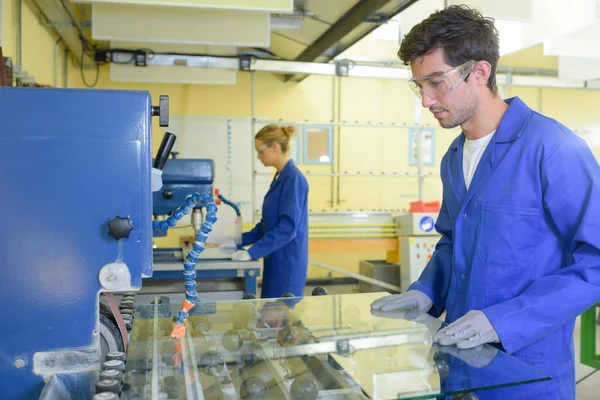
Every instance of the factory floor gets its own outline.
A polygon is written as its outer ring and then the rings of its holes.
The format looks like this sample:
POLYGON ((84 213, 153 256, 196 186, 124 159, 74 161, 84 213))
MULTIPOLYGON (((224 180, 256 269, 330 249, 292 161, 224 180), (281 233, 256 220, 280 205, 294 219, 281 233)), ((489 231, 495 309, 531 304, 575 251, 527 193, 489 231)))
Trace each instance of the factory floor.
MULTIPOLYGON (((579 381, 584 378, 576 387, 576 400, 599 400, 600 396, 599 392, 600 388, 600 370, 587 378, 586 377, 595 370, 579 362, 580 356, 580 319, 578 318, 576 322, 574 333, 574 339, 576 358, 576 380, 579 381)), ((358 293, 358 285, 340 285, 336 286, 327 287, 329 294, 341 294, 358 293)), ((314 286, 305 288, 305 296, 310 296, 314 286)), ((596 332, 596 343, 600 344, 600 326, 596 332)))

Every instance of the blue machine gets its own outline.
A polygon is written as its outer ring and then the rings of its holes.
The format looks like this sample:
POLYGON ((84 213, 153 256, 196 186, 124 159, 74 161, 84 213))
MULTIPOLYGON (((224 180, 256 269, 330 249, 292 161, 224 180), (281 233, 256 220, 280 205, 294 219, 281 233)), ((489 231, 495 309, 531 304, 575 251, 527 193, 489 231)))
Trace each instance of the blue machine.
MULTIPOLYGON (((188 193, 198 193, 204 195, 213 193, 214 173, 214 160, 200 159, 169 159, 163 169, 162 176, 163 185, 161 191, 153 193, 153 213, 155 218, 164 218, 183 203, 188 193)), ((242 289, 244 293, 256 295, 257 289, 257 279, 260 274, 260 264, 255 261, 241 263, 222 258, 205 258, 199 262, 196 272, 196 276, 199 281, 243 281, 242 289)), ((179 268, 172 270, 174 264, 178 266, 184 261, 184 254, 182 248, 157 248, 153 249, 154 267, 153 279, 161 280, 168 279, 181 279, 179 268)), ((192 225, 197 233, 202 223, 201 209, 195 209, 191 217, 192 225)), ((219 199, 232 208, 239 217, 240 214, 239 208, 233 203, 219 195, 219 199)), ((153 236, 164 236, 167 232, 155 231, 153 236)))
MULTIPOLYGON (((163 185, 160 191, 153 193, 153 213, 155 218, 164 218, 179 206, 184 203, 186 196, 191 193, 198 193, 202 195, 211 195, 213 191, 214 173, 214 164, 213 160, 196 159, 171 159, 164 167, 162 175, 162 179, 163 185)), ((200 209, 195 209, 192 215, 192 222, 196 230, 200 229, 202 215, 200 209)), ((154 231, 154 237, 167 236, 167 231, 154 231)))
POLYGON ((136 291, 142 286, 142 278, 152 275, 151 118, 158 113, 148 92, 18 88, 1 88, 0 93, 0 108, 2 115, 0 134, 3 152, 0 179, 2 190, 3 228, 0 234, 0 391, 2 399, 23 399, 38 398, 44 387, 43 376, 66 374, 71 377, 96 369, 100 363, 98 324, 98 295, 104 291, 136 291))
POLYGON ((153 213, 155 216, 168 214, 185 202, 185 197, 191 193, 199 193, 202 195, 209 195, 213 193, 214 171, 214 164, 213 160, 198 159, 169 159, 163 169, 162 177, 163 185, 161 191, 153 193, 153 213))

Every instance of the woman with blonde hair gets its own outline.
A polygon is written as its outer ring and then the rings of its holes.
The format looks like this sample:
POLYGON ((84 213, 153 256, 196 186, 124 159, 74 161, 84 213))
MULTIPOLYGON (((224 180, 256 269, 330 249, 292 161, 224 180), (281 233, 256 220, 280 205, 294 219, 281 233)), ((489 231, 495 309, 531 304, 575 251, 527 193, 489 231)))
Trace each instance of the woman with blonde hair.
POLYGON ((290 140, 296 133, 295 126, 283 127, 271 124, 264 127, 255 135, 255 147, 258 159, 266 166, 271 166, 276 169, 276 173, 264 200, 262 208, 262 219, 252 230, 242 235, 242 246, 253 245, 249 250, 239 250, 233 254, 232 259, 242 261, 264 258, 261 298, 279 298, 285 293, 291 293, 299 297, 303 296, 307 273, 308 257, 308 185, 306 179, 291 159, 289 154, 290 140))

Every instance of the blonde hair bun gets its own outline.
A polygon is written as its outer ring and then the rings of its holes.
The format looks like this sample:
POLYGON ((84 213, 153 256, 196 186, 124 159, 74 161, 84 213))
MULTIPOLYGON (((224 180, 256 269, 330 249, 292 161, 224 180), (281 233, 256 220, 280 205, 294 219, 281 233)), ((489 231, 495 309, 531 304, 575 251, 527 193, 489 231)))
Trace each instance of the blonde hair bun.
POLYGON ((289 150, 289 144, 290 138, 296 134, 296 128, 292 126, 285 127, 274 124, 270 124, 265 126, 255 135, 255 139, 260 140, 266 145, 270 145, 274 143, 278 143, 280 145, 282 152, 287 153, 289 150))
POLYGON ((295 136, 297 132, 297 130, 295 126, 290 126, 284 127, 282 126, 281 128, 285 136, 289 139, 295 136))

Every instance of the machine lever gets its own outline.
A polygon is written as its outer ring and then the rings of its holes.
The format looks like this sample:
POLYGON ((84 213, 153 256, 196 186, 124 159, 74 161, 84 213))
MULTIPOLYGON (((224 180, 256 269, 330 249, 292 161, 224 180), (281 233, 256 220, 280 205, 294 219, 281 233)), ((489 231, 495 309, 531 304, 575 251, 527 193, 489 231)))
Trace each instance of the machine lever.
POLYGON ((176 136, 172 133, 166 132, 161 143, 159 150, 154 162, 153 168, 163 171, 162 170, 165 164, 168 159, 172 149, 176 140, 176 136))

